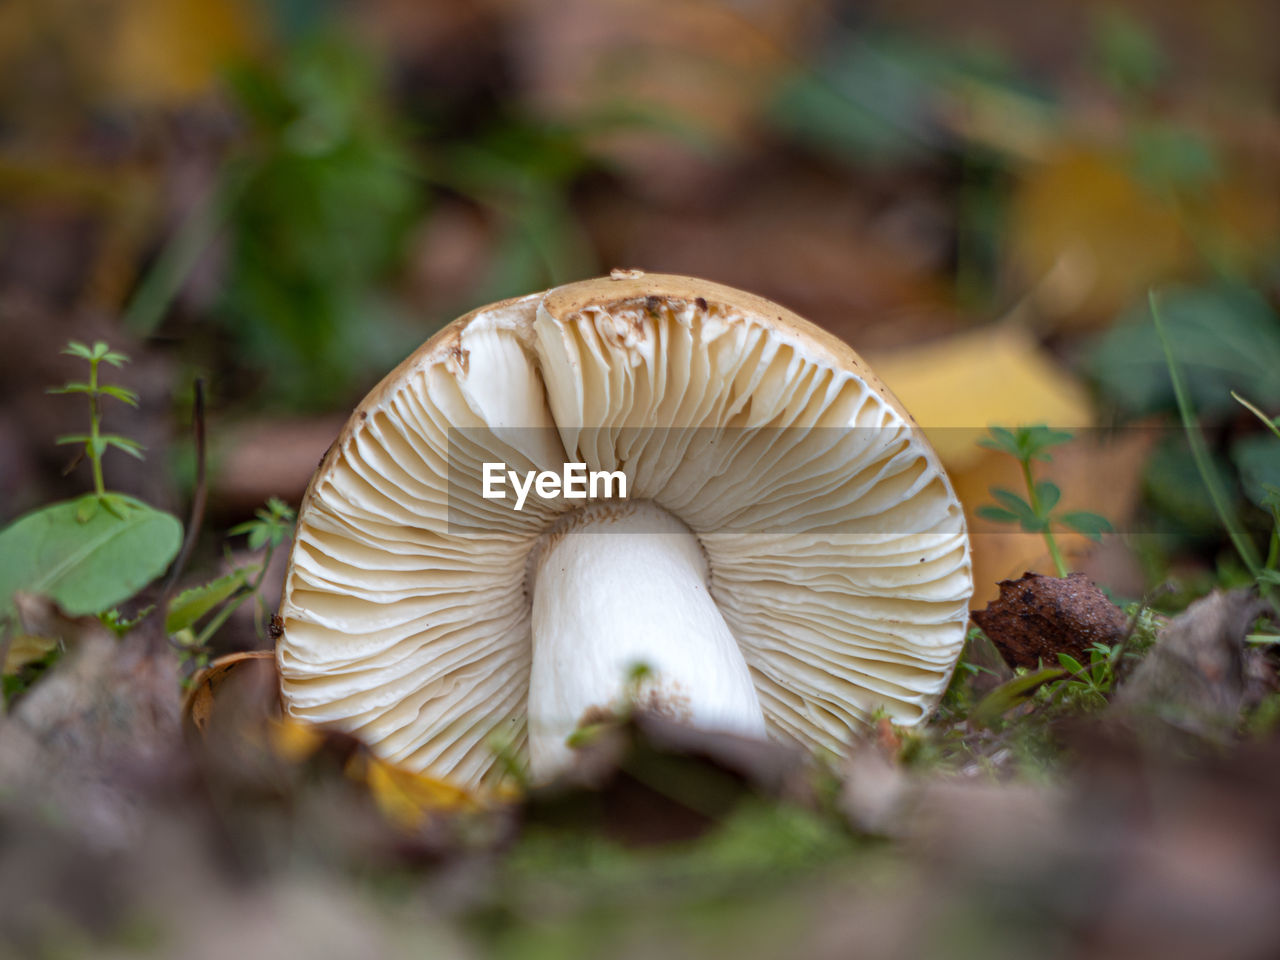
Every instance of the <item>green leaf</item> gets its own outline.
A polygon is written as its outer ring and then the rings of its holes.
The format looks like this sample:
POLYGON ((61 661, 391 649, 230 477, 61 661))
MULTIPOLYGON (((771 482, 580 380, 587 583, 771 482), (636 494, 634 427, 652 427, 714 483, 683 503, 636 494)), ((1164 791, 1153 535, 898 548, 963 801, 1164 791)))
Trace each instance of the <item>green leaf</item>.
POLYGON ((138 459, 145 459, 142 451, 146 448, 130 438, 112 434, 104 434, 99 439, 104 446, 113 446, 138 459))
POLYGON ((200 620, 247 585, 249 577, 257 573, 260 567, 251 566, 237 569, 226 575, 203 585, 191 588, 180 593, 171 603, 165 623, 166 632, 171 635, 193 627, 200 620))
POLYGON ((279 546, 291 536, 296 512, 278 497, 270 497, 266 506, 255 511, 255 519, 234 526, 228 532, 228 536, 248 535, 248 546, 252 549, 259 549, 269 543, 273 548, 279 546))
POLYGON ((150 604, 140 610, 132 618, 123 616, 118 609, 114 608, 103 612, 98 615, 100 621, 118 636, 122 636, 145 620, 155 608, 155 604, 150 604))
POLYGON ((1047 451, 1053 447, 1070 441, 1073 437, 1070 432, 1051 428, 1046 425, 1019 426, 1015 429, 995 426, 989 427, 990 436, 979 441, 980 446, 1006 453, 1022 462, 1037 460, 1048 462, 1053 459, 1047 451))
POLYGON ((51 387, 46 389, 46 393, 53 394, 91 393, 92 389, 88 383, 71 381, 59 387, 51 387))
POLYGON ((1059 502, 1061 495, 1061 489, 1051 481, 1044 480, 1036 483, 1035 488, 1041 516, 1047 515, 1059 502))
POLYGON ((972 723, 979 726, 990 727, 1001 717, 1010 710, 1026 701, 1043 684, 1065 675, 1066 671, 1060 668, 1045 668, 1040 670, 1013 678, 992 690, 972 711, 969 718, 972 723))
POLYGON ((1041 516, 1037 515, 1028 502, 1012 491, 1002 488, 991 488, 990 492, 1003 507, 1013 513, 1024 530, 1031 532, 1041 532, 1045 526, 1045 521, 1041 516))
POLYGON ((1202 189, 1222 176, 1222 162, 1212 141, 1202 133, 1169 122, 1150 121, 1134 124, 1129 137, 1131 169, 1138 179, 1149 188, 1165 195, 1202 189))
POLYGON ((1023 459, 1048 462, 1053 459, 1047 452, 1050 448, 1069 442, 1073 436, 1069 431, 1057 430, 1044 425, 1018 428, 1018 443, 1023 452, 1023 459))
POLYGON ((128 599, 162 573, 179 550, 183 527, 176 518, 125 495, 112 494, 109 499, 127 507, 121 517, 109 510, 96 510, 85 523, 78 519, 86 501, 102 502, 92 493, 86 497, 54 504, 23 516, 0 533, 0 612, 8 611, 15 591, 27 591, 52 597, 69 615, 98 614, 128 599))
POLYGON ((1001 523, 1015 523, 1019 522, 1019 517, 1011 511, 992 505, 984 505, 977 509, 977 515, 986 519, 1001 523))
POLYGON ((1259 434, 1239 439, 1231 448, 1231 457, 1239 473, 1242 485, 1247 496, 1254 503, 1263 507, 1268 487, 1280 487, 1280 440, 1269 434, 1259 434))
POLYGON ((90 436, 86 434, 75 434, 73 435, 65 435, 57 437, 55 440, 56 445, 89 443, 90 436))
MULTIPOLYGON (((1263 495, 1260 501, 1259 505, 1265 509, 1273 513, 1274 516, 1280 517, 1280 487, 1267 483, 1262 483, 1263 495)), ((1280 523, 1280 519, 1276 522, 1280 523)))
POLYGON ((1007 428, 998 426, 988 427, 990 436, 979 440, 978 445, 985 448, 1006 453, 1015 458, 1021 459, 1022 450, 1013 432, 1007 428))
POLYGON ((131 406, 138 407, 138 393, 123 387, 109 385, 99 386, 99 392, 104 395, 113 397, 126 403, 131 406))
POLYGON ((1104 517, 1095 513, 1084 511, 1069 511, 1059 515, 1056 519, 1067 527, 1092 539, 1100 541, 1102 533, 1113 532, 1113 528, 1110 522, 1104 517))
POLYGON ((81 524, 85 524, 92 520, 102 505, 100 498, 93 496, 85 496, 79 501, 75 515, 77 522, 81 524))
POLYGON ((1068 654, 1060 651, 1057 656, 1060 664, 1068 671, 1076 674, 1083 673, 1085 668, 1078 660, 1068 654))
POLYGON ((87 345, 79 341, 68 341, 67 345, 61 352, 62 354, 76 356, 88 360, 93 359, 93 353, 87 345))
MULTIPOLYGON (((1224 415, 1236 408, 1232 389, 1267 407, 1280 404, 1280 318, 1258 292, 1243 285, 1224 285, 1202 288, 1173 288, 1160 296, 1161 320, 1187 385, 1192 406, 1204 415, 1224 415)), ((1145 302, 1134 306, 1090 349, 1087 366, 1103 391, 1129 412, 1140 414, 1173 408, 1175 399, 1165 355, 1145 302)))
POLYGON ((129 356, 121 352, 115 351, 110 351, 102 354, 101 360, 115 367, 119 368, 130 361, 129 356))

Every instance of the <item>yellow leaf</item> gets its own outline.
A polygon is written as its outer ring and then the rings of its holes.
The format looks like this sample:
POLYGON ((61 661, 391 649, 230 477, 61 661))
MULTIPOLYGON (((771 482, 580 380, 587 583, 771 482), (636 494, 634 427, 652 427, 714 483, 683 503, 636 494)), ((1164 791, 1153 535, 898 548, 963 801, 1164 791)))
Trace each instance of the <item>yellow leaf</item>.
MULTIPOLYGON (((970 524, 975 590, 972 606, 982 607, 998 594, 997 581, 1020 576, 1024 571, 1054 572, 1043 537, 976 517, 976 508, 991 501, 990 487, 997 486, 1021 492, 1024 486, 1018 463, 1011 456, 977 446, 989 427, 1043 424, 1078 433, 1075 441, 1054 450, 1052 463, 1036 463, 1036 478, 1053 480, 1063 491, 1063 510, 1086 510, 1102 514, 1119 527, 1136 508, 1142 468, 1153 431, 1135 430, 1103 439, 1092 432, 1093 414, 1085 389, 1020 327, 1000 324, 874 358, 872 366, 924 430, 947 469, 970 524)), ((1077 533, 1056 534, 1069 563, 1076 563, 1093 548, 1093 541, 1077 533)))
POLYGON ((388 762, 363 754, 354 758, 348 772, 367 785, 380 811, 390 820, 407 828, 417 828, 434 813, 476 810, 480 805, 476 796, 464 789, 445 781, 409 771, 388 762))
POLYGON ((246 7, 236 0, 117 0, 115 30, 106 52, 106 80, 109 93, 141 105, 169 105, 187 101, 207 93, 214 85, 222 68, 229 62, 248 53, 252 47, 254 31, 246 7))
POLYGON ((1093 414, 1084 386, 1064 370, 1021 328, 1003 323, 872 358, 874 369, 921 426, 949 470, 961 469, 978 461, 986 452, 976 444, 990 425, 1017 426, 1043 423, 1057 428, 1072 429, 1092 426, 1093 414))
POLYGON ((268 729, 269 742, 275 754, 288 762, 300 763, 306 760, 320 748, 324 742, 324 733, 312 724, 286 717, 271 720, 268 729))
POLYGON ((19 672, 23 667, 41 660, 57 647, 59 642, 57 638, 17 634, 12 637, 5 655, 3 674, 7 676, 19 672))
POLYGON ((1014 270, 1027 288, 1037 287, 1036 307, 1043 313, 1065 321, 1094 323, 1110 321, 1116 313, 1143 295, 1149 287, 1186 271, 1194 262, 1194 251, 1175 201, 1143 186, 1133 177, 1122 153, 1070 145, 1042 164, 1031 167, 1016 189, 1010 215, 1008 245, 1014 270))

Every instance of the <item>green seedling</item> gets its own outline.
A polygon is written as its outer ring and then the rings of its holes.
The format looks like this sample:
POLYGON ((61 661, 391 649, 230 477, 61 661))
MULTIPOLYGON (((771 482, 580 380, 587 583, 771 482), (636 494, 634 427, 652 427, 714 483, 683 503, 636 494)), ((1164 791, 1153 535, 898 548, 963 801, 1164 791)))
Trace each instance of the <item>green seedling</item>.
POLYGON ((52 394, 84 394, 89 402, 89 433, 60 436, 54 441, 60 445, 77 444, 83 447, 75 462, 87 457, 91 465, 96 500, 83 500, 79 518, 86 523, 100 505, 121 518, 128 507, 127 500, 106 492, 102 462, 105 453, 111 446, 138 459, 143 459, 143 446, 133 439, 102 431, 101 400, 108 396, 134 407, 138 406, 138 395, 125 387, 100 383, 100 367, 104 363, 120 369, 130 358, 121 352, 111 350, 106 342, 98 341, 91 347, 73 339, 61 353, 85 359, 89 366, 88 381, 71 381, 47 391, 52 394))
POLYGON ((998 505, 979 506, 978 515, 986 519, 1002 523, 1017 523, 1027 532, 1039 533, 1043 536, 1058 575, 1065 578, 1069 571, 1053 533, 1054 525, 1064 527, 1099 541, 1102 534, 1112 530, 1111 524, 1101 515, 1084 511, 1056 511, 1062 490, 1051 481, 1035 479, 1032 466, 1034 461, 1047 462, 1052 460, 1051 449, 1073 439, 1069 432, 1038 425, 1012 429, 996 426, 989 428, 989 436, 979 441, 980 446, 1013 456, 1019 463, 1027 492, 1027 498, 1005 488, 991 488, 991 493, 998 505))
POLYGON ((166 620, 166 630, 184 657, 193 659, 199 668, 207 658, 207 646, 217 632, 247 598, 256 597, 255 624, 260 636, 265 636, 266 609, 261 596, 261 587, 275 551, 291 538, 295 511, 278 498, 271 497, 264 508, 257 510, 253 519, 230 529, 227 536, 247 536, 250 550, 265 550, 259 563, 237 568, 217 579, 181 592, 170 604, 166 620), (205 624, 197 631, 196 627, 202 620, 205 624))
MULTIPOLYGON (((182 540, 182 524, 174 517, 127 495, 107 490, 102 459, 110 447, 141 459, 143 447, 134 440, 102 430, 101 400, 109 397, 136 407, 138 396, 126 388, 101 382, 101 365, 122 367, 129 359, 100 340, 91 346, 72 340, 62 352, 88 362, 88 378, 51 389, 50 393, 86 395, 89 403, 89 432, 56 438, 58 443, 82 447, 76 461, 87 458, 92 468, 93 492, 78 498, 48 505, 24 515, 0 532, 0 632, 13 644, 25 640, 13 596, 20 591, 50 597, 69 616, 97 615, 119 635, 137 623, 147 610, 129 618, 117 609, 165 571, 176 555, 182 540)), ((24 684, 6 684, 6 697, 20 691, 24 684)))

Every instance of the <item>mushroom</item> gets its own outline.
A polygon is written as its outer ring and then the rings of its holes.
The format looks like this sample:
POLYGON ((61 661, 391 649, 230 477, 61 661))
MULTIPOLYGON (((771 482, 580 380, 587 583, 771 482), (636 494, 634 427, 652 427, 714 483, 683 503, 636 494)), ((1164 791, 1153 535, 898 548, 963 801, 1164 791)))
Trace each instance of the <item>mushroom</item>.
POLYGON ((496 779, 494 734, 527 759, 534 779, 549 778, 569 760, 566 739, 582 721, 635 702, 705 729, 792 741, 838 753, 878 711, 905 726, 923 720, 944 689, 963 645, 972 583, 963 512, 932 449, 908 414, 846 344, 771 301, 724 286, 688 278, 616 270, 613 275, 491 305, 466 314, 430 339, 367 395, 326 455, 303 500, 284 590, 277 652, 285 708, 294 717, 340 726, 395 763, 472 786, 496 779), (566 497, 567 463, 625 480, 627 496, 566 497), (523 484, 529 495, 517 511, 512 487, 523 484))

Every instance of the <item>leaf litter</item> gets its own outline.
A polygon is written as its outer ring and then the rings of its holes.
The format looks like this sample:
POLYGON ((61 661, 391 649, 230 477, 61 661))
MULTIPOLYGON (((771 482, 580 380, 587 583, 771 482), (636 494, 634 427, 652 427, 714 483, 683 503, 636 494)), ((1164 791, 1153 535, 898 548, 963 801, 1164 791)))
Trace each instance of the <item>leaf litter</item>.
MULTIPOLYGON (((191 684, 183 736, 173 651, 140 627, 119 639, 92 618, 68 618, 49 603, 22 600, 31 631, 63 639, 66 660, 17 701, 0 725, 0 765, 8 790, 0 800, 0 872, 28 877, 0 908, 5 949, 42 948, 52 934, 124 955, 201 956, 207 942, 234 942, 244 951, 327 957, 354 948, 386 955, 507 956, 695 953, 820 956, 855 935, 864 956, 952 956, 955 937, 978 936, 986 957, 1060 953, 1063 942, 1087 944, 1080 954, 1260 956, 1280 946, 1273 919, 1280 891, 1280 817, 1275 812, 1280 741, 1239 735, 1239 718, 1276 688, 1242 639, 1260 610, 1248 594, 1215 594, 1165 624, 1151 652, 1119 681, 1112 705, 1081 720, 1040 709, 1065 669, 1030 679, 1023 719, 992 728, 972 711, 942 712, 925 730, 901 730, 880 719, 844 760, 811 758, 785 747, 687 729, 642 712, 605 719, 581 740, 577 763, 557 782, 530 790, 474 796, 379 761, 355 738, 279 716, 273 658, 253 653, 216 662, 191 684), (1055 748, 1048 776, 1028 776, 1018 739, 1038 723, 1055 748)), ((1085 581, 1034 591, 1032 611, 1093 621, 1101 631, 1124 630, 1125 616, 1085 581), (1075 597, 1093 612, 1072 611, 1075 597)), ((956 684, 991 693, 992 669, 962 669, 956 684)))

